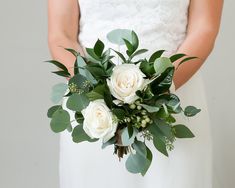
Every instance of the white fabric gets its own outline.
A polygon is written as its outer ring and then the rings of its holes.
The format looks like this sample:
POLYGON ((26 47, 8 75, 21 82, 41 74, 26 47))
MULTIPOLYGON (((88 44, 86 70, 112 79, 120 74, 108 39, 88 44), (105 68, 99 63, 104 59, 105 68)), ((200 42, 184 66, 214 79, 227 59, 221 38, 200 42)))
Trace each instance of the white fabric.
MULTIPOLYGON (((104 188, 102 187, 118 188, 212 188, 211 181, 211 166, 212 162, 211 157, 211 139, 210 124, 204 90, 204 86, 200 71, 198 71, 188 82, 175 92, 182 100, 182 106, 195 105, 203 110, 195 117, 189 119, 179 115, 177 119, 179 123, 184 123, 189 126, 196 136, 194 139, 178 139, 175 143, 175 149, 169 153, 169 158, 165 157, 156 150, 152 144, 148 143, 153 153, 153 161, 151 166, 145 177, 129 173, 125 168, 126 155, 119 163, 117 156, 113 154, 113 147, 109 146, 103 150, 101 148, 101 141, 94 143, 85 142, 78 144, 72 142, 71 136, 67 131, 60 134, 60 188, 104 188)), ((106 34, 113 29, 119 28, 134 29, 140 38, 141 47, 151 49, 146 55, 148 56, 157 49, 167 49, 166 56, 175 52, 184 39, 187 25, 187 17, 189 0, 79 0, 81 15, 79 41, 82 46, 89 47, 93 46, 97 38, 99 38, 113 48, 117 49, 117 46, 113 45, 106 40, 106 34)), ((66 101, 64 99, 64 109, 66 101)), ((72 126, 76 126, 75 122, 72 126)))

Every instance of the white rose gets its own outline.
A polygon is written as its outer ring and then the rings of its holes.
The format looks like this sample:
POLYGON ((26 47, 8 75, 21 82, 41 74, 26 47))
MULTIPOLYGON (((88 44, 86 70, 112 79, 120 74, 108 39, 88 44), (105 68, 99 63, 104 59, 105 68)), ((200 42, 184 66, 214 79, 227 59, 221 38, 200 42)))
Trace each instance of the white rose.
POLYGON ((107 84, 109 88, 112 95, 116 98, 124 102, 129 104, 135 101, 139 97, 134 93, 138 90, 142 90, 147 83, 145 79, 144 78, 145 76, 143 72, 139 69, 139 65, 131 64, 120 64, 122 65, 117 65, 113 68, 113 72, 110 78, 111 79, 107 79, 107 84))
POLYGON ((114 136, 115 133, 117 128, 117 121, 115 121, 115 117, 105 103, 103 99, 97 99, 99 100, 91 101, 89 104, 86 108, 82 110, 82 112, 84 119, 83 124, 83 128, 87 135, 91 137, 92 138, 102 138, 103 142, 103 143, 107 141, 114 136))

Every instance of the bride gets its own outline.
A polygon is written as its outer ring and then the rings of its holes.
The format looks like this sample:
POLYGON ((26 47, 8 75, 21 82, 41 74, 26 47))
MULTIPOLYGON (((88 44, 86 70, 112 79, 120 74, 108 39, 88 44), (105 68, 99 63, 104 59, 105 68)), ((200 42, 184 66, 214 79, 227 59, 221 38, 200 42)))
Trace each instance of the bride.
MULTIPOLYGON (((112 148, 106 148, 102 151, 100 142, 92 143, 84 142, 80 144, 76 144, 72 142, 70 134, 66 132, 61 133, 60 138, 60 188, 101 188, 105 187, 118 188, 212 188, 212 157, 211 130, 208 110, 203 80, 200 72, 200 68, 205 61, 212 50, 219 30, 223 0, 103 0, 48 0, 48 19, 49 23, 48 40, 52 57, 63 63, 72 72, 71 68, 75 59, 72 55, 59 46, 76 49, 83 55, 86 55, 84 48, 93 46, 97 38, 109 45, 106 34, 113 29, 122 28, 134 30, 138 34, 143 48, 150 49, 149 54, 159 49, 167 50, 165 55, 167 56, 173 53, 184 53, 190 56, 197 56, 199 58, 183 65, 176 71, 174 78, 175 91, 182 100, 182 105, 191 104, 201 108, 202 112, 194 118, 190 119, 179 118, 178 122, 186 123, 196 136, 193 140, 177 140, 175 143, 175 149, 170 152, 169 159, 153 149, 153 162, 148 172, 144 177, 132 174, 126 171, 124 164, 125 158, 120 163, 114 154, 112 156, 112 148)), ((177 66, 178 61, 173 64, 177 66)))

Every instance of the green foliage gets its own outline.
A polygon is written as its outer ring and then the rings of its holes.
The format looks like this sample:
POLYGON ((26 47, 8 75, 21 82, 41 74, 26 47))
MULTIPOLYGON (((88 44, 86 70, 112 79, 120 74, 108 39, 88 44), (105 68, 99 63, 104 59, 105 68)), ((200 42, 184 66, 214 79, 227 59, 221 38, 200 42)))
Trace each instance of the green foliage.
POLYGON ((168 91, 172 83, 174 72, 174 67, 170 67, 168 68, 158 77, 150 84, 151 88, 153 94, 158 95, 162 93, 164 93, 168 91))
POLYGON ((130 40, 128 41, 132 40, 131 30, 125 29, 117 29, 110 31, 107 35, 107 39, 112 43, 119 45, 124 45, 125 43, 123 39, 130 40))
POLYGON ((186 58, 181 61, 180 62, 177 67, 178 70, 178 67, 184 63, 194 59, 197 59, 199 57, 188 57, 186 58))
POLYGON ((129 137, 129 135, 128 128, 126 127, 122 130, 121 134, 122 146, 128 146, 132 144, 133 143, 134 143, 135 138, 138 132, 135 128, 134 131, 131 137, 129 137))
POLYGON ((55 84, 57 85, 53 86, 51 96, 51 100, 53 103, 57 103, 60 102, 65 94, 66 90, 68 89, 68 85, 64 83, 58 83, 60 84, 55 84))
POLYGON ((168 156, 168 154, 165 142, 161 141, 163 140, 157 137, 154 137, 153 142, 156 149, 160 152, 166 156, 168 156))
POLYGON ((68 112, 62 109, 59 109, 53 113, 52 118, 50 124, 52 131, 55 131, 53 132, 58 133, 64 131, 67 127, 71 125, 70 122, 70 117, 68 112))
POLYGON ((87 107, 89 103, 89 99, 88 98, 84 93, 80 94, 75 93, 71 95, 68 99, 66 104, 68 109, 72 110, 73 111, 80 112, 85 108, 87 107))
POLYGON ((78 143, 86 141, 91 142, 95 142, 99 139, 93 139, 88 136, 85 132, 83 128, 83 127, 82 123, 81 125, 77 125, 73 130, 72 134, 72 138, 75 143, 78 143))
POLYGON ((187 106, 184 111, 184 115, 188 117, 190 117, 194 116, 200 112, 202 110, 200 109, 195 108, 197 107, 191 106, 187 106))
POLYGON ((52 118, 52 116, 57 110, 62 108, 62 106, 60 105, 56 105, 54 106, 53 106, 48 109, 47 116, 48 118, 52 118))
POLYGON ((161 58, 157 58, 154 62, 154 67, 156 76, 157 75, 161 74, 165 71, 166 71, 167 68, 172 67, 173 67, 173 66, 169 58, 165 57, 159 57, 161 58))
POLYGON ((160 109, 159 107, 155 106, 151 106, 144 104, 140 104, 140 106, 141 106, 145 109, 150 113, 158 112, 160 109))
POLYGON ((173 126, 173 129, 175 133, 175 136, 178 138, 191 138, 195 137, 194 134, 190 131, 191 130, 184 125, 181 124, 173 126))
POLYGON ((151 55, 151 56, 149 60, 149 62, 155 62, 156 59, 160 58, 165 51, 166 50, 159 50, 155 52, 151 55))
POLYGON ((95 54, 99 57, 101 57, 102 54, 104 49, 104 43, 100 40, 98 39, 96 43, 95 42, 94 50, 95 54))
POLYGON ((172 63, 176 61, 185 56, 187 55, 185 54, 174 54, 174 55, 170 57, 170 60, 172 63))
POLYGON ((142 176, 144 176, 149 168, 151 164, 152 160, 152 154, 150 150, 143 142, 136 140, 134 144, 133 143, 133 147, 136 151, 136 153, 134 154, 130 154, 126 161, 125 165, 127 170, 132 173, 141 173, 142 176))

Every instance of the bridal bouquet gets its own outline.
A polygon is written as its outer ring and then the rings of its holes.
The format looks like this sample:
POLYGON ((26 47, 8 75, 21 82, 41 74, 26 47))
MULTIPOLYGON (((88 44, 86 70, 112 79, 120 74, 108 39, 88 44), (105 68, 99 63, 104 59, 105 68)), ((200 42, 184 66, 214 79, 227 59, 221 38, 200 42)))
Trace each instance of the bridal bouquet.
POLYGON ((79 143, 84 141, 93 142, 102 139, 102 148, 113 145, 115 154, 121 159, 124 155, 128 155, 125 165, 128 171, 132 173, 140 173, 144 176, 151 164, 152 158, 152 152, 146 144, 147 141, 152 142, 156 149, 163 154, 168 156, 168 151, 172 150, 174 142, 177 138, 190 138, 194 137, 193 133, 183 124, 178 124, 174 115, 182 113, 184 116, 191 117, 197 114, 200 110, 193 106, 181 107, 180 100, 171 88, 174 88, 172 80, 176 68, 172 63, 176 61, 180 61, 178 66, 196 57, 189 57, 184 54, 176 54, 169 57, 163 57, 164 50, 157 51, 148 58, 138 58, 138 55, 143 54, 149 50, 145 49, 138 49, 139 45, 139 40, 137 34, 133 31, 122 29, 117 29, 108 33, 107 37, 109 41, 118 45, 125 45, 126 50, 124 54, 112 48, 105 49, 104 43, 98 39, 93 48, 86 48, 87 57, 83 57, 79 53, 72 49, 65 49, 73 54, 76 58, 73 69, 75 76, 71 76, 67 68, 59 62, 54 60, 46 61, 57 66, 60 70, 53 72, 58 75, 69 79, 68 83, 59 83, 53 87, 52 100, 55 103, 60 103, 66 97, 66 107, 75 113, 74 120, 77 124, 76 128, 71 125, 70 116, 67 110, 61 104, 50 107, 47 114, 51 119, 50 126, 52 130, 57 133, 66 130, 70 132, 74 142, 79 143), (114 56, 116 62, 113 61, 114 56))

